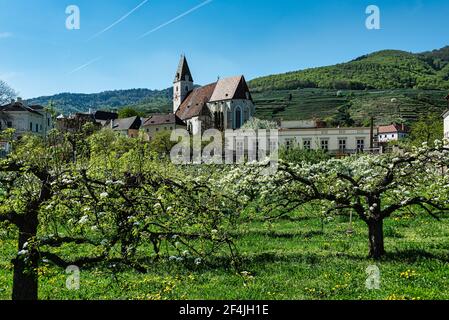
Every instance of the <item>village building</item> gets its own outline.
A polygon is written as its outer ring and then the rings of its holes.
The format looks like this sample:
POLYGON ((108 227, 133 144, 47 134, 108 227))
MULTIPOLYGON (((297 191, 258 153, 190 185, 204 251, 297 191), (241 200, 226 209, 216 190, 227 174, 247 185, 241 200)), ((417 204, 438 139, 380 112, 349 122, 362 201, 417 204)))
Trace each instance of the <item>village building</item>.
POLYGON ((308 150, 322 150, 329 153, 339 155, 344 155, 365 152, 371 152, 375 151, 375 138, 378 129, 366 127, 354 127, 328 128, 324 126, 322 122, 318 121, 282 121, 279 130, 279 145, 288 148, 298 148, 308 150))
POLYGON ((213 128, 223 131, 227 129, 240 129, 244 123, 254 116, 255 108, 249 89, 244 76, 239 76, 221 79, 216 82, 200 87, 195 87, 193 78, 188 65, 187 59, 182 55, 174 80, 173 97, 173 113, 177 115, 181 120, 185 122, 189 131, 194 134, 213 128))
POLYGON ((59 131, 64 132, 77 132, 81 131, 84 125, 88 123, 93 124, 96 128, 100 129, 107 123, 111 120, 114 120, 118 118, 118 114, 114 112, 102 111, 94 111, 90 108, 89 112, 83 113, 76 113, 68 116, 60 115, 56 118, 56 126, 59 131))
POLYGON ((15 129, 14 138, 19 138, 26 134, 30 133, 44 137, 47 135, 50 130, 54 128, 54 124, 52 120, 52 115, 47 109, 39 105, 29 105, 19 97, 18 100, 2 106, 0 108, 0 131, 9 128, 15 129))
POLYGON ((178 129, 186 129, 186 125, 177 115, 173 114, 156 114, 146 118, 142 119, 142 124, 141 129, 144 132, 146 139, 150 141, 153 140, 156 135, 162 132, 171 131, 178 129))
POLYGON ((106 122, 104 126, 105 128, 109 128, 121 135, 126 136, 130 138, 135 138, 139 136, 139 132, 142 124, 142 119, 137 116, 126 118, 121 119, 117 119, 111 120, 106 122))
POLYGON ((379 126, 378 129, 378 139, 379 143, 387 143, 389 142, 402 140, 407 137, 409 133, 409 129, 403 124, 400 125, 396 124, 390 124, 392 125, 379 126))
MULTIPOLYGON (((449 107, 447 111, 446 109, 446 113, 445 111, 442 116, 443 116, 444 122, 444 138, 448 139, 449 141, 449 107)), ((449 94, 446 98, 446 99, 448 102, 449 105, 449 94)))

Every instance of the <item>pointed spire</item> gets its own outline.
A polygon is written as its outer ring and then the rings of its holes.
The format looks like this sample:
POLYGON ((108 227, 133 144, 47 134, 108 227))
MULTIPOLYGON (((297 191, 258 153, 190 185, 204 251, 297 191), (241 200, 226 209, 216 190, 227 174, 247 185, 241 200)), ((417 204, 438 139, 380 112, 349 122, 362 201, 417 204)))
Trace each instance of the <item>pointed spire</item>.
POLYGON ((190 71, 185 55, 182 55, 180 61, 175 78, 174 82, 183 81, 189 81, 193 82, 193 78, 190 71))

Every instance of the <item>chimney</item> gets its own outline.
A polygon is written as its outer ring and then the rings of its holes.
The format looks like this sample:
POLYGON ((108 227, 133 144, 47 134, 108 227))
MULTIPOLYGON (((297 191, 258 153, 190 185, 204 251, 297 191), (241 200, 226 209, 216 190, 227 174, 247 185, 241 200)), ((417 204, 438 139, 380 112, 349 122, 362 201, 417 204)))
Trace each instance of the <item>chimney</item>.
POLYGON ((20 102, 22 102, 23 101, 21 97, 17 97, 17 101, 20 102))

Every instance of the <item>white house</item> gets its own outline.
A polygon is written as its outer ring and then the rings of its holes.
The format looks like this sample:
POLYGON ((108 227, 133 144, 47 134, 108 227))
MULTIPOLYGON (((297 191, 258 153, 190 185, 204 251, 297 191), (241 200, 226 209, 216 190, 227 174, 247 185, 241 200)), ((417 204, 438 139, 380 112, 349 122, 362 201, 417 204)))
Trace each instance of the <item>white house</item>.
POLYGON ((8 104, 0 107, 0 130, 11 128, 15 128, 15 138, 19 138, 25 134, 32 133, 41 136, 46 136, 50 130, 54 128, 54 124, 52 119, 52 115, 43 107, 38 105, 27 105, 26 102, 19 98, 19 99, 8 104))
POLYGON ((444 137, 449 140, 449 110, 448 110, 443 114, 444 124, 444 137))
POLYGON ((237 129, 241 128, 243 124, 253 116, 255 112, 255 107, 247 84, 244 76, 239 76, 228 78, 220 79, 216 82, 200 87, 195 88, 193 79, 185 56, 182 56, 177 71, 174 82, 173 105, 173 113, 186 123, 189 130, 194 134, 211 128, 215 128, 223 131, 227 129, 237 129))
POLYGON ((309 122, 305 127, 295 126, 294 122, 283 121, 279 133, 279 144, 288 148, 298 148, 312 150, 322 150, 336 154, 349 154, 367 151, 374 146, 372 145, 373 137, 378 133, 376 128, 371 133, 371 128, 361 127, 331 128, 312 126, 309 122))
POLYGON ((378 139, 379 143, 387 143, 393 141, 398 141, 404 139, 408 134, 408 130, 405 126, 404 124, 399 125, 397 124, 391 124, 393 125, 379 126, 378 129, 378 139))

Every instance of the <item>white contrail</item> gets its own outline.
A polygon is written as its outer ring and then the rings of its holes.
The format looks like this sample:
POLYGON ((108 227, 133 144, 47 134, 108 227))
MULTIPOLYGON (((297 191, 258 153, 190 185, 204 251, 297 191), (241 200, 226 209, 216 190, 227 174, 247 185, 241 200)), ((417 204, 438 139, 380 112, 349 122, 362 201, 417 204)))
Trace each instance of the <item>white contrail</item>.
POLYGON ((127 18, 133 13, 149 1, 150 0, 145 0, 133 9, 127 13, 119 19, 113 23, 109 26, 104 29, 91 37, 89 40, 96 38, 102 34, 106 32, 127 18))
POLYGON ((74 69, 67 74, 69 75, 75 73, 96 62, 102 59, 102 57, 98 57, 94 59, 74 69))
POLYGON ((202 3, 194 7, 178 16, 168 21, 149 31, 141 35, 138 39, 144 38, 146 36, 170 24, 193 12, 206 5, 212 2, 214 0, 207 0, 202 3))

